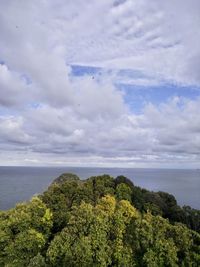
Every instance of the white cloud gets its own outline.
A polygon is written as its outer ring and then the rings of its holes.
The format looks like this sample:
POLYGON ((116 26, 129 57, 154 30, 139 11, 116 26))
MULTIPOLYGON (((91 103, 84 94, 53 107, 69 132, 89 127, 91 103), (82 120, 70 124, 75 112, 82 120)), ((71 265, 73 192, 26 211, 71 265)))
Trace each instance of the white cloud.
POLYGON ((78 0, 66 2, 60 1, 54 2, 36 1, 3 1, 1 11, 1 29, 2 43, 0 51, 5 60, 16 68, 29 72, 33 79, 40 81, 42 87, 49 87, 49 95, 54 90, 55 84, 54 79, 60 83, 59 87, 63 88, 63 75, 62 71, 66 72, 64 63, 78 62, 84 64, 91 64, 105 67, 142 69, 147 73, 153 73, 156 77, 161 75, 166 79, 171 79, 176 82, 187 84, 199 84, 199 56, 200 52, 199 45, 200 37, 199 28, 200 24, 199 15, 199 1, 195 0, 189 1, 164 1, 154 0, 150 2, 146 0, 138 1, 126 0, 117 5, 113 0, 88 2, 78 0), (53 80, 48 83, 49 77, 53 80), (16 49, 18 53, 13 53, 16 49))
POLYGON ((0 63, 0 105, 6 106, 10 106, 20 104, 24 102, 25 100, 27 95, 27 91, 29 86, 26 86, 25 81, 23 77, 20 77, 20 74, 10 71, 6 65, 0 63))
POLYGON ((0 117, 0 139, 6 142, 10 142, 9 143, 18 145, 30 143, 28 142, 33 141, 30 135, 26 133, 24 129, 23 128, 23 118, 21 117, 14 117, 9 116, 5 117, 0 117))
POLYGON ((183 166, 198 166, 200 145, 199 132, 200 118, 198 114, 199 99, 192 100, 175 98, 157 106, 148 103, 140 114, 134 114, 125 102, 123 92, 118 90, 114 84, 117 82, 149 86, 161 84, 167 81, 179 84, 200 86, 200 67, 199 0, 185 1, 131 0, 119 1, 110 0, 94 1, 73 0, 65 1, 4 1, 0 2, 0 32, 1 36, 0 51, 0 70, 0 115, 0 129, 1 163, 10 162, 14 164, 54 164, 93 165, 152 166, 183 166), (98 77, 87 76, 77 77, 72 75, 70 65, 72 63, 102 67, 105 71, 98 77), (143 73, 141 77, 131 77, 131 70, 143 73), (130 75, 121 75, 119 70, 130 70, 130 75), (106 70, 110 68, 114 70, 112 74, 106 70))
POLYGON ((20 117, 17 122, 15 118, 4 118, 1 122, 0 126, 1 130, 1 140, 4 141, 4 149, 10 150, 11 144, 15 146, 15 151, 12 155, 13 161, 16 156, 24 151, 25 158, 38 158, 41 165, 50 162, 54 165, 64 163, 68 164, 73 161, 79 165, 96 165, 106 165, 116 166, 117 163, 121 166, 149 166, 198 167, 200 145, 199 130, 200 120, 198 112, 200 101, 199 99, 191 101, 178 99, 172 99, 172 100, 157 107, 151 104, 146 106, 143 114, 138 115, 127 113, 123 113, 118 116, 110 118, 102 118, 87 119, 83 114, 82 116, 77 112, 64 108, 58 110, 50 107, 40 107, 36 110, 29 111, 29 114, 23 114, 23 121, 20 117))

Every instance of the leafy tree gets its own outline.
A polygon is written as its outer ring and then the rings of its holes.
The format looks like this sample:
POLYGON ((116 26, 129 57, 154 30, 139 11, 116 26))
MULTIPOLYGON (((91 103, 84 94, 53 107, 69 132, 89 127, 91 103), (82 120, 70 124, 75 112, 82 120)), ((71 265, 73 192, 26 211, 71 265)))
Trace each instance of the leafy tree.
POLYGON ((39 252, 37 255, 30 260, 28 267, 47 267, 47 265, 45 261, 45 259, 39 252))
POLYGON ((106 213, 99 213, 103 210, 98 207, 98 214, 95 214, 95 210, 92 205, 83 202, 79 207, 74 206, 67 227, 62 230, 60 234, 57 235, 51 243, 48 250, 47 255, 51 264, 55 266, 107 266, 107 260, 109 247, 106 241, 106 231, 107 225, 103 219, 106 213))
POLYGON ((116 186, 122 183, 126 184, 127 185, 132 189, 134 188, 134 185, 132 181, 126 177, 122 175, 118 176, 117 176, 115 180, 115 186, 118 187, 116 186))
POLYGON ((42 200, 53 213, 53 231, 56 232, 60 231, 63 227, 65 227, 68 221, 68 213, 70 210, 77 195, 77 190, 79 187, 79 182, 77 179, 73 180, 74 179, 69 179, 66 181, 64 183, 62 178, 62 182, 57 183, 53 182, 48 189, 41 197, 42 200))
POLYGON ((80 179, 76 174, 70 173, 64 173, 62 174, 57 178, 53 181, 53 183, 62 184, 66 183, 64 182, 73 181, 79 181, 80 179))
POLYGON ((175 244, 178 250, 178 253, 177 253, 179 261, 179 265, 182 266, 200 266, 196 263, 200 263, 200 235, 189 229, 183 224, 179 223, 174 224, 176 225, 169 225, 168 230, 168 236, 172 238, 173 238, 175 244))
POLYGON ((27 266, 31 258, 38 254, 44 247, 46 241, 44 235, 34 229, 27 229, 29 230, 18 233, 15 237, 14 240, 10 240, 10 242, 5 248, 5 252, 6 256, 5 259, 5 263, 9 265, 10 264, 14 266, 27 266))
POLYGON ((141 187, 134 186, 132 189, 132 203, 135 207, 141 211, 145 210, 144 209, 145 200, 144 197, 144 193, 147 191, 140 188, 141 187))
POLYGON ((96 205, 99 199, 107 194, 114 195, 115 189, 115 183, 113 177, 112 177, 108 175, 104 175, 100 176, 94 176, 90 178, 85 182, 89 184, 92 188, 93 194, 93 203, 96 205))
POLYGON ((124 176, 120 176, 115 179, 108 175, 96 176, 82 181, 74 174, 63 174, 55 180, 41 196, 33 198, 30 202, 19 204, 13 209, 0 212, 0 266, 15 267, 32 267, 63 266, 98 267, 102 266, 129 267, 134 266, 143 267, 147 266, 151 267, 186 266, 196 267, 200 266, 200 234, 190 229, 200 230, 200 211, 191 208, 186 206, 182 208, 178 206, 175 199, 172 195, 162 192, 153 192, 134 186, 132 182, 124 176), (169 219, 164 219, 161 215, 169 219))
POLYGON ((50 211, 42 201, 38 197, 34 197, 30 202, 26 203, 18 204, 15 208, 1 214, 0 219, 0 244, 1 248, 0 255, 0 264, 3 266, 18 266, 20 267, 27 266, 31 258, 35 256, 44 249, 46 245, 51 234, 52 220, 52 215, 50 211))
POLYGON ((138 221, 137 227, 130 226, 129 239, 130 237, 131 241, 133 248, 136 252, 137 266, 173 266, 173 267, 177 266, 178 261, 177 252, 178 250, 172 238, 167 237, 169 223, 168 221, 159 216, 154 216, 148 212, 142 216, 140 222, 138 221))
POLYGON ((189 206, 183 206, 183 218, 180 219, 183 219, 178 221, 181 221, 187 225, 187 226, 196 231, 200 232, 200 211, 196 209, 193 209, 189 206))
POLYGON ((113 236, 113 246, 112 244, 113 250, 112 259, 114 267, 115 266, 133 266, 135 265, 134 261, 133 256, 134 251, 125 237, 127 231, 127 227, 136 220, 139 216, 139 215, 136 209, 132 206, 131 206, 129 202, 124 200, 122 200, 118 203, 116 211, 113 217, 113 225, 111 229, 111 232, 113 236))
POLYGON ((127 201, 123 200, 117 203, 114 197, 108 196, 104 196, 95 207, 89 204, 83 202, 79 207, 74 207, 71 214, 67 227, 62 230, 60 234, 57 235, 51 243, 48 250, 47 255, 50 262, 53 266, 109 266, 113 261, 116 266, 132 266, 131 248, 126 244, 123 236, 126 230, 127 225, 129 224, 132 218, 137 218, 138 214, 136 210, 127 201))
POLYGON ((117 199, 121 200, 125 199, 123 200, 127 200, 131 202, 132 198, 132 191, 130 187, 126 184, 125 183, 121 183, 117 185, 116 190, 116 195, 117 199))
POLYGON ((159 206, 156 205, 152 203, 145 203, 144 205, 144 209, 147 213, 149 211, 154 215, 162 215, 163 212, 162 211, 159 207, 159 206))

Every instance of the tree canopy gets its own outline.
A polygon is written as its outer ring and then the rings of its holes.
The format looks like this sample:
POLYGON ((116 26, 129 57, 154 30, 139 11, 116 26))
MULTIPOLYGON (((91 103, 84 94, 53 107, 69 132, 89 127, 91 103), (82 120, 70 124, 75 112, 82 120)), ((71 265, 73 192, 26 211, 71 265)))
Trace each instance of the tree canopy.
POLYGON ((108 175, 91 177, 86 180, 81 180, 74 174, 63 174, 55 180, 42 195, 32 198, 29 202, 18 204, 15 208, 0 212, 0 266, 17 267, 75 266, 79 267, 106 266, 126 267, 137 266, 161 267, 168 266, 200 266, 200 258, 199 211, 186 207, 179 207, 174 197, 167 193, 161 192, 155 193, 137 187, 126 177, 120 176, 115 179, 108 175))

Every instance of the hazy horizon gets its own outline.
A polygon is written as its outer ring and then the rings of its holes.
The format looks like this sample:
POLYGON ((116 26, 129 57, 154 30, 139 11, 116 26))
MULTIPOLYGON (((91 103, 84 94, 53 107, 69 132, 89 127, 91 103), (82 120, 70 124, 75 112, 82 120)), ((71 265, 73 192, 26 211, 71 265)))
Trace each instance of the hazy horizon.
POLYGON ((75 165, 0 165, 0 167, 16 167, 33 168, 59 168, 88 168, 109 169, 144 169, 149 170, 147 169, 158 170, 191 170, 195 170, 199 171, 200 169, 200 168, 175 168, 167 167, 169 168, 163 167, 156 168, 154 167, 129 167, 111 166, 105 166, 107 167, 95 165, 93 166, 86 166, 79 165, 81 166, 75 165))

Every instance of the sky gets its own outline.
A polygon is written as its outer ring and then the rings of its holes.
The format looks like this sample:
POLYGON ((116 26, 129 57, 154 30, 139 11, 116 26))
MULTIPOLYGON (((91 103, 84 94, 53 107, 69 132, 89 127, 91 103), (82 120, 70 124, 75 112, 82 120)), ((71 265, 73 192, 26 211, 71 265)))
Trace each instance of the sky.
POLYGON ((200 0, 194 0, 87 0, 36 0, 0 0, 0 166, 69 166, 159 168, 200 168, 200 20, 200 0))

